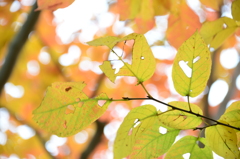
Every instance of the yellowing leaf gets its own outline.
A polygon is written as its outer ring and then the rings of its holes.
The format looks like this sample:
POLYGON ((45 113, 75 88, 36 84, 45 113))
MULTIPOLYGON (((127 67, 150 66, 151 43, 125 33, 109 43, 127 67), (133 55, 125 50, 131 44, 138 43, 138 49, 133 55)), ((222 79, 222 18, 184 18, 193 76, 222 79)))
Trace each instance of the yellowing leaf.
POLYGON ((111 81, 115 80, 116 76, 135 76, 138 80, 138 82, 142 82, 150 78, 153 74, 155 70, 156 62, 151 50, 144 36, 145 35, 133 33, 121 39, 107 38, 101 38, 87 43, 90 45, 98 46, 101 45, 105 45, 109 47, 110 49, 118 42, 129 40, 135 40, 133 48, 132 63, 133 64, 129 64, 125 62, 124 61, 124 66, 121 68, 117 74, 114 74, 114 71, 110 69, 110 62, 106 62, 101 65, 100 67, 103 72, 109 77, 111 81))
POLYGON ((185 136, 178 141, 170 148, 165 157, 165 159, 179 159, 181 158, 188 153, 190 154, 190 157, 188 158, 195 159, 213 159, 213 155, 211 149, 206 145, 206 141, 205 138, 197 138, 193 136, 185 136), (198 145, 197 141, 199 141, 205 145, 205 147, 204 148, 200 148, 198 145))
POLYGON ((229 124, 236 127, 240 127, 240 101, 238 101, 233 103, 227 108, 227 109, 225 113, 221 116, 220 120, 226 121, 229 124))
MULTIPOLYGON (((191 129, 195 128, 201 124, 202 123, 202 119, 201 118, 189 113, 184 112, 177 110, 171 109, 166 112, 164 112, 158 116, 159 121, 165 125, 176 129, 191 129)), ((181 109, 188 110, 189 112, 189 107, 187 102, 182 102, 178 101, 180 102, 170 102, 169 104, 181 109)), ((202 115, 202 110, 198 106, 194 104, 190 104, 191 110, 195 113, 202 115)))
POLYGON ((47 88, 47 92, 40 106, 33 112, 34 116, 33 119, 37 122, 40 127, 53 133, 59 136, 69 136, 74 134, 80 131, 88 126, 97 119, 105 112, 109 105, 110 101, 106 94, 103 93, 93 99, 89 99, 82 91, 86 84, 82 82, 54 82, 51 87, 47 88), (98 106, 98 100, 107 100, 103 106, 98 106))
POLYGON ((204 41, 197 31, 195 33, 186 41, 185 41, 179 49, 175 59, 174 62, 173 66, 172 75, 174 86, 177 92, 183 96, 189 96, 194 97, 198 95, 205 89, 207 82, 208 79, 210 75, 211 67, 211 60, 210 53, 204 41))
POLYGON ((110 49, 112 49, 117 43, 120 39, 120 38, 112 36, 108 36, 106 37, 102 37, 86 43, 89 45, 94 46, 106 46, 110 49))
POLYGON ((47 9, 50 10, 55 10, 59 8, 64 8, 68 6, 74 2, 74 0, 38 0, 37 3, 38 3, 38 7, 37 10, 47 9))
POLYGON ((184 41, 188 39, 197 29, 200 29, 201 25, 199 18, 194 11, 190 9, 188 5, 186 4, 185 0, 182 0, 180 5, 178 6, 177 11, 179 10, 179 13, 171 13, 168 20, 168 26, 166 34, 166 36, 171 45, 178 49, 184 41))
POLYGON ((125 118, 123 122, 118 130, 116 138, 114 144, 114 158, 119 159, 121 159, 129 155, 136 140, 141 134, 154 124, 154 121, 157 121, 157 112, 155 107, 151 105, 146 105, 138 107, 137 107, 131 110, 125 118))
POLYGON ((180 130, 175 129, 164 126, 157 121, 156 120, 156 124, 149 128, 140 136, 139 137, 136 141, 133 147, 132 153, 130 154, 130 158, 139 159, 145 159, 156 158, 162 155, 167 152, 174 142, 176 137, 179 133, 180 130), (162 133, 161 130, 164 130, 162 133))
POLYGON ((232 4, 232 15, 234 20, 239 21, 240 21, 240 0, 234 0, 232 4))
POLYGON ((225 126, 219 125, 215 125, 217 126, 213 126, 206 128, 205 135, 206 133, 206 139, 209 145, 214 152, 219 155, 225 158, 226 159, 232 159, 236 158, 237 159, 239 155, 239 151, 237 145, 237 137, 235 131, 235 130, 225 126))
POLYGON ((224 17, 220 18, 215 21, 209 22, 205 22, 202 26, 200 33, 203 38, 207 44, 210 44, 210 47, 216 49, 223 44, 224 41, 236 31, 237 27, 237 25, 235 21, 234 20, 227 17, 224 17))

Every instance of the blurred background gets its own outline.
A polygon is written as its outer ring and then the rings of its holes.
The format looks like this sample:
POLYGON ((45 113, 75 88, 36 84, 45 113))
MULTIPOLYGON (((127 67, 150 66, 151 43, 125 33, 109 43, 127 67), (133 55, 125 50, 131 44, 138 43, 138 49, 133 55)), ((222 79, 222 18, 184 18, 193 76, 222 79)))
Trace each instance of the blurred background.
MULTIPOLYGON (((153 104, 161 110, 166 110, 166 107, 158 103, 147 101, 112 102, 105 114, 99 120, 75 135, 63 138, 42 130, 32 119, 32 112, 40 105, 48 86, 57 81, 84 81, 88 84, 83 91, 91 98, 104 91, 110 98, 133 97, 147 97, 141 86, 136 86, 136 79, 132 77, 118 77, 114 85, 103 73, 99 68, 104 60, 110 60, 114 68, 119 69, 122 65, 107 47, 96 47, 88 46, 86 42, 105 36, 117 36, 122 37, 134 32, 144 34, 156 59, 156 70, 152 78, 144 83, 147 89, 153 97, 165 102, 176 101, 186 101, 187 98, 179 95, 174 88, 171 75, 173 61, 179 47, 188 38, 207 21, 214 21, 221 17, 227 17, 232 18, 231 9, 232 0, 218 0, 214 1, 202 0, 164 0, 142 1, 136 14, 131 13, 132 6, 126 4, 121 0, 76 0, 69 7, 55 10, 44 9, 33 13, 41 13, 34 18, 36 22, 35 27, 27 36, 27 41, 23 44, 21 50, 11 45, 29 16, 31 8, 37 2, 33 0, 0 0, 0 71, 6 61, 6 57, 10 50, 15 51, 16 63, 13 59, 9 64, 14 66, 13 70, 7 70, 10 76, 6 83, 2 83, 0 102, 0 159, 12 159, 25 158, 29 159, 66 158, 80 158, 109 159, 113 158, 113 144, 117 130, 127 113, 133 108, 145 104, 153 104)), ((211 49, 213 63, 212 70, 208 85, 203 93, 197 97, 189 99, 203 109, 205 115, 215 119, 219 118, 227 106, 240 98, 240 67, 239 62, 240 40, 240 33, 237 29, 229 35, 219 47, 211 49)), ((133 42, 129 41, 125 43, 120 43, 113 49, 130 63, 133 42)), ((197 136, 199 131, 181 131, 179 137, 188 134, 197 136)), ((17 43, 22 42, 19 37, 17 43)), ((4 78, 0 73, 0 78, 4 78)))

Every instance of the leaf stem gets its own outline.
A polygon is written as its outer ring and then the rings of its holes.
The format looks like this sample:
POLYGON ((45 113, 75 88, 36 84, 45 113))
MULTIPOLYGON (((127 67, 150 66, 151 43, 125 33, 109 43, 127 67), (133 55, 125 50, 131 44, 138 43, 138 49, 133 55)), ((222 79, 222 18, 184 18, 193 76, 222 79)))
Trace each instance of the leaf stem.
POLYGON ((195 116, 207 119, 216 123, 216 124, 205 126, 207 127, 214 126, 218 124, 219 125, 221 125, 231 128, 238 130, 240 130, 240 128, 235 127, 231 125, 220 122, 216 120, 212 119, 208 117, 194 112, 179 108, 169 104, 163 102, 159 100, 149 96, 146 98, 137 98, 121 97, 125 100, 152 100, 167 106, 172 108, 173 109, 185 112, 191 114, 195 115, 195 116))
POLYGON ((190 104, 190 100, 188 95, 187 98, 187 99, 190 112, 192 112, 190 104))

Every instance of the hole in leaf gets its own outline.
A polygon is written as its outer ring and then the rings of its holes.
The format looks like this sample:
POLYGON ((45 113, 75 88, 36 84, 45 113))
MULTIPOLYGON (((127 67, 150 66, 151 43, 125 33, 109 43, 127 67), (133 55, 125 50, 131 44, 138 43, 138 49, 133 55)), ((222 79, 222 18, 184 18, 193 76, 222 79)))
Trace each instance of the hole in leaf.
POLYGON ((134 123, 137 123, 139 120, 140 119, 135 119, 134 123))
POLYGON ((66 130, 67 127, 67 121, 65 119, 63 126, 66 130))
POLYGON ((72 105, 68 105, 66 109, 65 114, 67 114, 74 113, 75 109, 76 108, 72 105))
POLYGON ((196 63, 200 58, 200 56, 196 56, 198 57, 194 58, 193 63, 196 63))
POLYGON ((65 91, 67 92, 72 89, 72 87, 69 87, 65 88, 65 91))
POLYGON ((204 148, 205 146, 206 145, 199 141, 196 141, 196 143, 199 147, 200 148, 204 148))
POLYGON ((143 60, 146 58, 143 56, 141 56, 140 59, 143 60))
POLYGON ((140 125, 141 122, 139 121, 137 121, 133 127, 135 128, 139 125, 140 125))
POLYGON ((185 159, 189 159, 190 157, 190 153, 186 153, 181 156, 185 159))
POLYGON ((222 29, 226 29, 227 28, 227 24, 225 23, 224 22, 222 27, 224 28, 222 29))
POLYGON ((98 100, 98 105, 101 107, 105 104, 106 100, 98 100))
POLYGON ((182 60, 180 62, 179 60, 179 65, 185 74, 186 76, 190 78, 192 75, 192 70, 187 64, 189 63, 182 60))
POLYGON ((166 134, 167 133, 167 129, 161 126, 159 128, 159 133, 162 134, 166 134))
POLYGON ((134 129, 131 128, 128 133, 129 137, 132 133, 132 130, 134 129))
POLYGON ((75 102, 76 100, 76 102, 80 102, 81 99, 80 98, 76 98, 75 102))
POLYGON ((215 50, 212 46, 210 49, 210 52, 213 52, 215 50))

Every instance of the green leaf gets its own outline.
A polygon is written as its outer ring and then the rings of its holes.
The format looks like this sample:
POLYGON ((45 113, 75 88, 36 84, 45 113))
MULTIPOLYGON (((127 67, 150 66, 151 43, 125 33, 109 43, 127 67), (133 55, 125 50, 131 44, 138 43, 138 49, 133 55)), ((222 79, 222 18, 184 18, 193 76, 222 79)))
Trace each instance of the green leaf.
POLYGON ((137 139, 135 143, 131 155, 130 153, 130 158, 137 159, 145 159, 156 158, 162 155, 167 152, 174 142, 177 135, 179 134, 180 130, 175 129, 164 126, 157 121, 156 120, 156 124, 149 128, 137 139), (161 128, 166 129, 166 133, 164 132, 165 133, 160 132, 160 130, 161 128))
POLYGON ((210 53, 207 47, 199 33, 196 31, 188 40, 183 43, 179 49, 175 59, 174 62, 173 66, 172 75, 174 86, 177 92, 183 96, 189 96, 194 97, 198 95, 205 89, 207 82, 208 79, 210 75, 211 67, 211 62, 210 53))
POLYGON ((202 26, 200 33, 203 38, 207 44, 210 44, 210 47, 216 49, 221 46, 226 39, 234 33, 238 26, 234 20, 227 17, 223 17, 211 22, 205 22, 202 26))
POLYGON ((238 101, 233 103, 228 107, 228 108, 225 113, 221 116, 220 120, 226 121, 229 124, 236 127, 240 127, 240 102, 238 101))
MULTIPOLYGON (((123 61, 121 62, 124 62, 124 66, 123 66, 116 75, 114 69, 111 69, 111 65, 110 62, 105 62, 100 66, 101 70, 105 73, 107 77, 109 77, 112 82, 114 82, 117 76, 135 76, 138 80, 138 82, 142 82, 150 78, 153 74, 155 70, 156 62, 151 50, 144 36, 145 35, 133 33, 121 39, 113 37, 110 37, 100 38, 87 43, 90 45, 97 46, 104 45, 108 46, 111 50, 118 42, 129 40, 135 40, 133 48, 132 64, 129 64, 123 61)), ((122 60, 120 56, 118 60, 122 60)))
POLYGON ((101 93, 100 95, 93 99, 89 99, 82 91, 86 84, 83 82, 54 82, 51 87, 48 87, 46 95, 43 100, 40 106, 33 112, 34 116, 33 118, 38 124, 42 128, 61 137, 68 136, 72 135, 80 131, 88 126, 102 115, 106 110, 111 101, 110 100, 105 93, 101 93), (102 100, 106 101, 103 106, 98 105, 98 100, 102 100))
POLYGON ((232 4, 232 8, 231 6, 232 11, 232 15, 234 20, 239 21, 240 21, 240 0, 234 0, 232 4))
POLYGON ((188 158, 195 159, 213 159, 213 155, 211 149, 206 145, 206 141, 205 138, 199 138, 192 136, 185 136, 178 141, 170 148, 165 157, 165 159, 178 159, 183 158, 183 155, 187 153, 190 153, 190 157, 188 158), (200 148, 198 145, 197 141, 199 141, 205 145, 205 147, 204 148, 200 148))
POLYGON ((123 122, 118 130, 116 138, 114 144, 114 158, 119 159, 121 159, 129 155, 131 151, 136 139, 145 131, 154 124, 154 121, 156 121, 158 112, 157 112, 155 107, 151 105, 146 105, 138 107, 137 107, 131 110, 125 118, 123 122))
POLYGON ((206 135, 206 139, 209 145, 214 152, 219 155, 225 158, 226 159, 232 159, 236 158, 237 159, 239 155, 239 151, 237 145, 237 137, 235 131, 235 130, 225 126, 219 125, 215 125, 217 126, 213 126, 206 128, 205 135, 206 135))
MULTIPOLYGON (((202 121, 201 117, 198 117, 192 114, 177 110, 176 110, 169 108, 171 109, 166 112, 161 113, 158 117, 159 121, 165 125, 176 129, 193 129, 200 125, 202 122, 202 121)), ((187 102, 181 102, 175 101, 177 102, 170 102, 169 104, 181 109, 188 110, 189 112, 189 107, 187 102)), ((202 110, 198 106, 194 104, 190 104, 191 108, 191 110, 195 113, 202 115, 202 110)))
POLYGON ((117 44, 120 39, 119 37, 109 36, 105 37, 104 37, 93 40, 94 41, 87 42, 88 45, 95 46, 106 46, 110 49, 111 49, 117 44))

